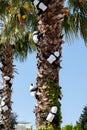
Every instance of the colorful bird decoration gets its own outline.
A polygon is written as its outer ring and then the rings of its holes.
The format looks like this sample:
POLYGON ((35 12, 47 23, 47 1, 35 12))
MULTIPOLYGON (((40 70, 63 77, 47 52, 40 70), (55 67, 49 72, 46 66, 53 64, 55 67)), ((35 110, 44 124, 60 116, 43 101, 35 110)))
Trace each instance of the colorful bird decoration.
POLYGON ((22 18, 20 13, 18 13, 17 18, 18 16, 18 21, 23 24, 25 24, 25 22, 22 18))
POLYGON ((22 19, 24 19, 24 21, 27 17, 27 15, 22 15, 22 19))
POLYGON ((66 16, 67 14, 68 16, 69 10, 69 9, 70 8, 66 7, 65 6, 63 14, 66 16))
POLYGON ((22 24, 26 24, 27 21, 26 20, 28 17, 29 12, 31 14, 33 10, 34 6, 35 5, 31 5, 31 3, 27 2, 23 2, 25 3, 20 4, 22 3, 18 4, 14 4, 10 3, 6 6, 4 10, 8 12, 6 13, 8 13, 12 16, 13 15, 17 16, 17 18, 18 22, 22 24))
POLYGON ((9 5, 9 11, 12 16, 13 12, 12 5, 9 5))
POLYGON ((23 8, 27 10, 27 11, 31 11, 32 10, 32 6, 30 6, 28 2, 25 2, 23 6, 23 8))
POLYGON ((11 3, 9 6, 9 11, 11 15, 13 15, 18 7, 13 7, 11 3))

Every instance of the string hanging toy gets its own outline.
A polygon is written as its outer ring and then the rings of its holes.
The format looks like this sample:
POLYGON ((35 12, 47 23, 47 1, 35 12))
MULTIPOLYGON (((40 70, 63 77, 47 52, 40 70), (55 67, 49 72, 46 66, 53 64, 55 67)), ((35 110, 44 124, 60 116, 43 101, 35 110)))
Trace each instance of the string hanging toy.
POLYGON ((49 0, 48 1, 44 3, 43 0, 33 0, 33 3, 35 7, 36 7, 39 12, 37 14, 39 15, 43 13, 47 10, 49 2, 51 1, 49 0))
POLYGON ((32 35, 33 36, 33 40, 35 43, 39 43, 38 42, 43 35, 44 34, 42 34, 38 31, 34 31, 32 35))

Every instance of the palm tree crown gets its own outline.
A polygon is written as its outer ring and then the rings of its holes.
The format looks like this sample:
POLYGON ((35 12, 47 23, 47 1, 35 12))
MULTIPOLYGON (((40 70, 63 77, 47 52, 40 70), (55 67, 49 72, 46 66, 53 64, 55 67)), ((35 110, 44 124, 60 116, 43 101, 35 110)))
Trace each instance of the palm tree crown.
POLYGON ((64 29, 65 33, 65 34, 67 37, 72 36, 70 37, 74 36, 78 36, 81 35, 84 40, 86 46, 87 44, 87 1, 85 0, 75 0, 71 1, 73 0, 68 0, 67 5, 69 9, 69 12, 67 16, 65 16, 63 24, 64 29))

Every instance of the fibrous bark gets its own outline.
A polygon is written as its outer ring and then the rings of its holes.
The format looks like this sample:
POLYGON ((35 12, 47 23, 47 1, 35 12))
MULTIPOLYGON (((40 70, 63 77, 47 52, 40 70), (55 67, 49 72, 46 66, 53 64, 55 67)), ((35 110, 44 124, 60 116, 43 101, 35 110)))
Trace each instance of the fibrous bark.
POLYGON ((12 89, 11 89, 13 77, 13 64, 12 66, 13 60, 13 50, 11 45, 9 44, 4 44, 6 45, 2 45, 1 61, 2 65, 3 65, 1 69, 2 73, 2 87, 0 91, 1 91, 1 107, 0 105, 1 109, 1 126, 0 124, 1 128, 0 129, 3 130, 10 130, 10 126, 11 122, 10 123, 11 119, 10 121, 11 113, 11 107, 12 103, 11 98, 12 89))
MULTIPOLYGON (((49 4, 47 6, 47 10, 41 14, 39 12, 38 16, 38 30, 42 35, 40 38, 38 43, 37 44, 37 64, 38 72, 36 80, 37 80, 36 85, 37 83, 38 89, 36 95, 37 101, 34 112, 35 112, 36 118, 36 125, 38 130, 40 130, 43 128, 46 130, 46 128, 50 129, 51 130, 60 130, 61 116, 61 106, 60 102, 62 94, 61 93, 61 88, 59 85, 59 70, 61 69, 61 65, 60 64, 62 55, 61 49, 62 51, 62 45, 64 42, 62 39, 63 35, 62 30, 62 23, 64 16, 64 11, 63 7, 64 3, 64 0, 50 0, 49 4), (50 110, 53 106, 57 106, 58 110, 52 122, 46 121, 48 113, 49 115, 50 110), (59 54, 56 57, 55 61, 51 62, 49 62, 48 58, 55 53, 56 52, 59 54), (49 125, 50 123, 50 127, 49 125)), ((47 0, 43 0, 43 1, 45 4, 47 0)), ((37 14, 39 11, 37 8, 37 14)))

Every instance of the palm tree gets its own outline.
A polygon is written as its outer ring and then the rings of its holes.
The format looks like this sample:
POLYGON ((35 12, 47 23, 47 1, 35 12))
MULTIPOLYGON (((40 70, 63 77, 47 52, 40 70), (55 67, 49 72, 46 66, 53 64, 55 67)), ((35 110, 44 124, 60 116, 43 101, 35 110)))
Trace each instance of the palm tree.
POLYGON ((30 92, 33 93, 33 94, 37 100, 37 101, 34 112, 35 112, 36 118, 36 125, 38 130, 58 130, 62 129, 60 127, 62 119, 61 114, 61 102, 60 102, 62 97, 61 88, 59 82, 59 71, 61 68, 61 64, 60 66, 62 54, 62 45, 64 42, 62 38, 63 38, 63 27, 65 31, 65 34, 67 31, 67 34, 79 34, 76 32, 79 32, 79 26, 81 31, 81 33, 85 41, 87 40, 86 37, 87 28, 85 28, 86 26, 86 16, 83 14, 87 14, 85 7, 83 10, 83 4, 81 7, 81 3, 87 4, 86 0, 84 0, 85 2, 78 1, 74 0, 69 0, 69 3, 71 2, 71 5, 73 5, 73 10, 70 5, 70 3, 69 5, 71 9, 71 11, 67 17, 66 15, 68 12, 68 8, 65 8, 64 5, 64 0, 46 0, 40 1, 36 0, 32 0, 33 3, 36 8, 36 9, 38 16, 38 37, 39 39, 37 41, 37 64, 38 72, 36 80, 36 87, 32 86, 34 85, 32 83, 30 87, 30 92), (76 3, 76 6, 72 4, 72 3, 76 3), (78 22, 79 16, 80 18, 80 22, 78 22), (64 18, 64 22, 63 24, 63 20, 64 18), (82 23, 83 21, 84 25, 82 23), (66 26, 67 24, 67 28, 66 26))
MULTIPOLYGON (((60 108, 61 110, 61 104, 60 102, 62 97, 61 88, 59 84, 59 71, 61 68, 60 64, 62 55, 61 53, 62 47, 61 45, 65 42, 62 39, 63 35, 62 28, 62 23, 65 13, 64 4, 64 0, 44 0, 40 2, 34 0, 33 3, 36 7, 38 16, 38 28, 39 34, 41 34, 39 38, 39 42, 37 42, 37 64, 38 72, 37 76, 36 81, 37 88, 35 98, 36 96, 37 101, 34 112, 35 112, 36 118, 36 125, 38 130, 60 130, 61 118, 61 113, 60 108), (44 8, 44 9, 41 8, 45 7, 44 8)), ((33 90, 32 88, 31 93, 33 90)))
POLYGON ((12 86, 14 75, 13 76, 15 67, 13 64, 13 56, 18 57, 20 53, 20 57, 22 60, 27 57, 27 53, 35 50, 35 44, 33 44, 33 42, 31 38, 31 33, 36 26, 36 24, 34 24, 36 15, 34 12, 34 10, 32 7, 31 3, 27 1, 23 1, 23 2, 18 0, 13 2, 9 1, 2 1, 4 0, 0 1, 0 5, 4 5, 1 7, 0 8, 0 13, 1 11, 0 17, 2 25, 2 28, 0 36, 0 41, 1 49, 0 58, 1 62, 0 63, 2 74, 2 89, 0 90, 1 98, 1 125, 0 123, 1 130, 8 130, 10 129, 11 121, 11 105, 12 103, 11 98, 12 90, 12 86), (33 18, 33 22, 32 20, 33 18))
POLYGON ((65 18, 64 16, 63 26, 65 33, 66 38, 68 38, 70 40, 69 38, 71 37, 71 39, 74 35, 74 37, 78 37, 80 35, 83 39, 86 46, 87 44, 87 36, 86 38, 87 34, 87 21, 86 23, 87 19, 87 10, 86 5, 87 7, 87 2, 86 0, 82 1, 84 0, 80 1, 81 0, 75 0, 71 1, 73 0, 68 0, 67 5, 69 8, 69 12, 67 16, 65 18))

